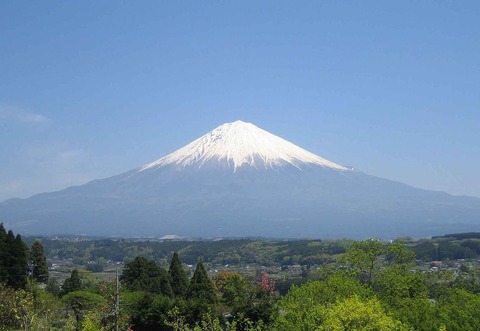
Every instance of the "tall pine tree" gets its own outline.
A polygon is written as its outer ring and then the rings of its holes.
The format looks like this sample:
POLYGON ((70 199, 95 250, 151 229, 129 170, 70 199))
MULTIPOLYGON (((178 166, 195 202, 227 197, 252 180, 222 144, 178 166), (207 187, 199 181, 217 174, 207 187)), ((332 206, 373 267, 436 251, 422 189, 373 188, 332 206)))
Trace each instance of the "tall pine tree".
POLYGON ((172 289, 175 296, 184 296, 188 288, 188 279, 177 252, 174 252, 168 272, 170 277, 172 289))
POLYGON ((170 278, 167 271, 157 265, 154 261, 150 261, 143 257, 136 257, 134 260, 125 264, 120 280, 126 288, 132 291, 144 291, 157 294, 163 294, 172 298, 173 294, 170 282, 170 278))
POLYGON ((23 242, 20 235, 15 236, 11 230, 7 233, 6 240, 6 244, 7 264, 7 277, 6 284, 16 289, 25 288, 27 278, 28 256, 28 249, 27 245, 23 242))
POLYGON ((35 241, 32 245, 30 253, 30 260, 33 266, 32 270, 33 274, 33 278, 38 281, 43 283, 47 283, 49 275, 47 262, 43 247, 40 241, 35 241))
POLYGON ((7 233, 2 223, 0 225, 0 283, 5 283, 6 285, 15 289, 25 288, 27 276, 28 248, 19 234, 15 235, 11 230, 7 233))
POLYGON ((71 292, 82 290, 83 288, 80 276, 78 271, 75 267, 75 269, 73 269, 69 278, 65 279, 65 280, 61 288, 60 295, 65 295, 71 292))
POLYGON ((188 289, 187 293, 190 298, 194 298, 206 303, 210 304, 215 302, 215 293, 213 284, 208 275, 205 268, 202 259, 197 264, 188 289))

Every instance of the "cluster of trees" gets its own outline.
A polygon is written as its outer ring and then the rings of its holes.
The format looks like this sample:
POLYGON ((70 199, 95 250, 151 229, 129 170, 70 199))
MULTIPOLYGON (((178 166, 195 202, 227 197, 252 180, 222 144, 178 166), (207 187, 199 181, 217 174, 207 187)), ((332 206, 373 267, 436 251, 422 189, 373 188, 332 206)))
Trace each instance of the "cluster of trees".
POLYGON ((422 241, 413 246, 412 245, 412 250, 416 253, 418 258, 427 261, 440 260, 473 259, 480 256, 480 239, 468 239, 458 240, 450 238, 439 238, 434 241, 429 240, 422 241))
POLYGON ((421 273, 412 271, 415 255, 401 243, 386 244, 374 239, 353 243, 334 269, 325 268, 321 273, 321 280, 307 283, 299 287, 294 287, 278 303, 277 316, 274 321, 272 330, 459 330, 477 330, 480 323, 480 316, 477 312, 480 307, 480 295, 479 288, 471 285, 479 280, 478 274, 472 274, 473 270, 465 270, 464 275, 455 275, 449 272, 437 273, 421 273))
POLYGON ((122 284, 122 301, 125 313, 130 316, 130 322, 135 325, 135 330, 187 330, 215 325, 219 328, 225 328, 229 325, 248 325, 252 330, 260 327, 268 322, 272 312, 275 295, 270 283, 265 280, 257 283, 249 282, 241 275, 233 272, 226 272, 218 273, 212 280, 206 270, 202 259, 197 263, 193 274, 189 280, 177 253, 173 253, 168 271, 158 266, 154 261, 150 261, 142 257, 138 257, 126 264, 120 279, 122 284))
POLYGON ((28 248, 19 234, 15 235, 10 229, 7 233, 2 223, 0 225, 0 283, 3 283, 14 289, 24 288, 26 284, 27 278, 28 254, 28 248))
POLYGON ((15 235, 10 229, 7 233, 2 222, 0 224, 0 330, 5 330, 15 328, 27 328, 31 323, 31 318, 36 314, 35 311, 42 311, 35 303, 34 296, 32 289, 35 282, 45 283, 48 279, 48 270, 47 261, 41 243, 35 240, 30 249, 22 239, 20 234, 15 235), (30 283, 30 291, 26 291, 28 283, 30 283))
MULTIPOLYGON (((189 276, 177 253, 173 254, 166 269, 152 260, 139 256, 126 263, 117 282, 96 282, 86 270, 74 269, 60 287, 39 266, 46 263, 40 243, 32 244, 31 252, 18 236, 0 226, 0 239, 1 280, 0 287, 0 329, 106 331, 131 327, 136 331, 162 330, 187 331, 237 331, 356 330, 477 330, 480 323, 480 270, 465 266, 456 271, 420 272, 414 268, 416 257, 414 252, 401 243, 385 243, 375 239, 349 243, 342 254, 336 255, 335 261, 323 263, 316 273, 315 279, 294 286, 280 295, 278 285, 266 274, 247 276, 234 272, 216 272, 212 278, 207 272, 204 261, 198 260, 194 272, 189 276), (28 260, 36 269, 27 280, 28 260), (46 287, 36 285, 47 281, 46 287), (32 286, 25 286, 33 278, 32 286), (11 250, 12 245, 21 252, 11 250)), ((325 243, 309 241, 307 245, 299 244, 287 246, 290 253, 299 253, 325 243)), ((262 246, 262 242, 251 242, 249 248, 253 245, 262 246)), ((264 249, 269 250, 272 246, 264 245, 264 249)), ((283 249, 279 243, 277 251, 283 249)), ((459 241, 460 246, 467 241, 459 241)))
POLYGON ((192 277, 188 279, 176 253, 172 259, 168 271, 161 268, 155 262, 139 257, 126 264, 121 280, 123 285, 122 298, 125 305, 123 312, 135 326, 135 330, 258 330, 290 331, 313 330, 477 330, 480 323, 480 271, 464 268, 458 275, 448 271, 435 273, 414 272, 415 254, 400 243, 384 243, 374 239, 352 243, 338 261, 324 266, 318 271, 318 279, 291 288, 286 295, 280 296, 273 283, 266 274, 260 279, 248 279, 236 272, 219 272, 211 279, 208 275, 202 261, 198 262, 192 277))
POLYGON ((167 271, 151 260, 139 256, 126 264, 119 278, 120 283, 119 292, 115 282, 96 282, 86 270, 73 269, 61 286, 56 285, 55 279, 50 279, 44 289, 35 282, 28 290, 14 288, 0 284, 0 330, 9 330, 15 328, 29 330, 61 330, 102 331, 119 329, 126 330, 130 324, 135 331, 166 330, 264 330, 273 315, 274 303, 277 297, 273 283, 266 275, 260 280, 253 282, 249 281, 242 275, 232 272, 219 273, 212 279, 208 274, 203 261, 198 262, 192 275, 188 277, 177 253, 174 253, 167 271))
MULTIPOLYGON (((55 240, 43 238, 42 243, 48 256, 57 256, 61 259, 71 259, 77 266, 83 266, 88 270, 94 272, 102 271, 108 261, 130 261, 139 255, 151 260, 157 261, 162 265, 167 265, 173 251, 177 251, 186 264, 195 264, 200 255, 205 262, 220 265, 255 264, 267 266, 280 265, 286 266, 297 264, 307 266, 321 265, 336 260, 336 256, 345 253, 347 247, 352 244, 354 240, 305 240, 283 241, 239 240, 205 241, 168 241, 164 242, 150 241, 115 240, 106 239, 98 240, 55 240)), ((418 259, 425 261, 441 260, 468 259, 480 257, 480 244, 479 233, 469 233, 418 241, 406 240, 408 248, 416 253, 418 259)), ((33 239, 27 238, 27 242, 33 243, 33 239)))
POLYGON ((28 275, 33 279, 40 282, 46 283, 48 279, 48 267, 42 244, 38 240, 32 244, 31 249, 24 242, 20 234, 15 235, 10 229, 7 233, 2 222, 0 225, 0 284, 4 284, 14 289, 21 289, 26 287, 28 275))
POLYGON ((148 259, 160 262, 163 265, 167 265, 173 251, 178 251, 183 262, 194 265, 200 255, 206 263, 221 264, 256 264, 268 266, 277 265, 290 265, 295 264, 310 265, 319 264, 332 260, 332 256, 345 252, 345 246, 352 242, 348 240, 305 240, 287 241, 235 240, 207 241, 167 241, 163 242, 151 241, 116 240, 105 239, 99 240, 63 240, 43 238, 42 243, 48 256, 56 256, 62 259, 72 259, 75 264, 84 266, 91 271, 98 271, 106 261, 129 261, 138 256, 142 256, 148 259))

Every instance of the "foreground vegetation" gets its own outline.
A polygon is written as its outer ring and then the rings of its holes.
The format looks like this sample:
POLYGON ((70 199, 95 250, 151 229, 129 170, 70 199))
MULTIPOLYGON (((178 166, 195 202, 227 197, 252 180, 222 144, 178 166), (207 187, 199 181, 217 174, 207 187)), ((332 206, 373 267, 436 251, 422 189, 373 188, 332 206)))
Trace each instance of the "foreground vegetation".
POLYGON ((462 238, 452 236, 414 243, 407 239, 387 243, 374 239, 363 241, 318 241, 274 242, 243 240, 215 242, 185 242, 73 241, 64 242, 27 240, 28 245, 18 236, 0 226, 0 330, 22 329, 27 330, 123 330, 213 330, 443 330, 477 330, 480 323, 480 270, 475 267, 478 240, 472 235, 462 238), (54 251, 73 263, 63 280, 53 278, 46 268, 45 253, 48 257, 54 251), (104 269, 118 268, 118 284, 113 272, 110 277, 95 278, 101 273, 85 270, 91 264, 104 269), (119 254, 113 262, 101 254, 119 254), (472 256, 455 256, 461 249, 472 256), (437 261, 441 255, 445 256, 442 264, 437 261))

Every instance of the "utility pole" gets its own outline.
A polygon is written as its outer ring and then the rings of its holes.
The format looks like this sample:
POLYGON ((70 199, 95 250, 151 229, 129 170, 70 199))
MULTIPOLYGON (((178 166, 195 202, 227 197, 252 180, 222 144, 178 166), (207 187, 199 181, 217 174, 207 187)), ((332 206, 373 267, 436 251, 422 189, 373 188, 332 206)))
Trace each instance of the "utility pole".
POLYGON ((116 269, 116 281, 115 300, 115 331, 118 331, 119 329, 118 321, 119 319, 119 283, 118 266, 116 269))

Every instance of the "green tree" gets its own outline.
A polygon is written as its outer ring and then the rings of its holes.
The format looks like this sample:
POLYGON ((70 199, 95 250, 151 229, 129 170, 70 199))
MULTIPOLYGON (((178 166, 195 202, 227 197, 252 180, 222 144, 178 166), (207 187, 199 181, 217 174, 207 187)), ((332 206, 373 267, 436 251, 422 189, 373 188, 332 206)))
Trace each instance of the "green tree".
POLYGON ((388 265, 403 265, 410 266, 414 264, 416 255, 415 252, 407 248, 404 243, 400 242, 395 242, 386 246, 386 259, 388 265))
POLYGON ((49 279, 46 285, 45 290, 49 293, 55 296, 55 297, 59 297, 61 293, 61 287, 59 283, 56 278, 49 278, 49 279))
POLYGON ((150 261, 142 257, 136 257, 134 260, 126 264, 120 277, 120 279, 127 289, 131 291, 146 291, 155 294, 161 294, 172 297, 173 293, 169 278, 167 271, 159 267, 154 261, 150 261))
POLYGON ((177 252, 174 252, 168 272, 170 277, 172 289, 175 296, 184 296, 188 288, 188 279, 177 252))
POLYGON ((30 329, 30 325, 34 314, 34 302, 32 294, 22 289, 15 290, 15 289, 0 284, 0 330, 25 329, 25 330, 30 329))
POLYGON ((10 229, 4 238, 3 267, 5 270, 4 282, 15 289, 25 288, 27 277, 27 262, 28 248, 18 233, 16 237, 10 229))
POLYGON ((190 298, 198 299, 206 303, 214 303, 216 298, 213 284, 208 275, 204 266, 203 261, 200 260, 197 264, 188 289, 187 293, 190 298))
POLYGON ((465 265, 462 265, 457 276, 454 281, 454 285, 456 288, 460 288, 465 290, 471 293, 476 293, 476 294, 480 293, 480 268, 472 268, 465 265))
POLYGON ((358 275, 361 280, 367 284, 371 284, 372 279, 376 270, 380 269, 381 265, 380 256, 381 256, 387 253, 385 245, 378 239, 373 238, 363 241, 354 242, 348 249, 343 258, 343 260, 349 263, 353 269, 358 275))
POLYGON ((425 274, 411 272, 407 270, 401 265, 395 265, 386 268, 375 277, 373 286, 374 290, 382 301, 393 307, 397 307, 402 305, 402 300, 407 299, 415 299, 417 298, 428 299, 428 289, 425 280, 425 274))
POLYGON ((43 283, 47 283, 49 275, 47 261, 44 251, 43 246, 40 241, 36 241, 31 245, 30 256, 30 260, 33 266, 32 270, 33 274, 33 278, 38 281, 43 283))
POLYGON ((166 326, 165 322, 169 319, 167 314, 173 307, 173 299, 167 296, 159 294, 152 294, 143 292, 142 296, 134 304, 135 308, 133 312, 131 322, 136 325, 143 325, 146 329, 157 330, 164 330, 166 326))
POLYGON ((392 331, 413 330, 387 314, 377 299, 373 298, 366 300, 362 300, 357 296, 353 296, 326 308, 325 313, 325 318, 321 325, 317 330, 322 331, 392 331))
POLYGON ((426 274, 411 272, 405 268, 406 265, 399 264, 390 266, 378 273, 373 283, 373 287, 379 299, 383 303, 387 310, 391 312, 394 317, 406 324, 410 325, 419 331, 436 330, 440 327, 435 305, 429 300, 428 293, 428 288, 426 282, 426 274))
POLYGON ((91 311, 90 310, 84 317, 82 321, 82 326, 81 331, 104 331, 104 329, 100 324, 100 317, 97 312, 91 311))
POLYGON ((410 270, 414 265, 415 253, 407 248, 403 243, 397 242, 390 244, 384 244, 374 239, 355 243, 348 249, 345 258, 353 268, 354 274, 359 276, 362 281, 372 289, 387 311, 392 313, 392 316, 406 325, 410 325, 417 330, 427 330, 438 329, 439 325, 435 307, 428 299, 428 288, 425 274, 412 272, 410 270))
POLYGON ((246 301, 247 297, 246 284, 245 277, 238 273, 234 272, 220 272, 215 276, 214 280, 214 284, 216 289, 221 296, 226 305, 233 307, 237 307, 241 304, 246 301))
POLYGON ((63 296, 71 292, 78 291, 79 291, 83 289, 82 283, 78 270, 75 268, 71 273, 70 277, 66 279, 65 280, 61 288, 61 290, 60 294, 63 296))
POLYGON ((103 297, 97 294, 91 292, 78 290, 70 292, 64 296, 61 300, 67 307, 71 309, 75 317, 78 326, 80 327, 82 318, 85 312, 91 310, 98 310, 106 303, 103 297))
POLYGON ((209 310, 216 302, 216 296, 213 284, 208 275, 201 259, 197 264, 193 275, 190 281, 189 287, 187 290, 187 296, 188 300, 186 302, 185 316, 188 323, 193 324, 199 321, 209 310))
POLYGON ((186 322, 185 317, 181 315, 178 308, 176 306, 168 312, 166 324, 168 326, 175 331, 235 331, 239 330, 248 331, 262 331, 267 330, 263 323, 255 323, 242 316, 234 319, 225 325, 223 326, 219 318, 213 316, 211 310, 207 310, 201 317, 200 321, 196 321, 195 325, 192 327, 186 322))
POLYGON ((473 294, 461 289, 452 289, 444 292, 438 301, 440 311, 440 315, 447 330, 452 331, 477 331, 480 324, 480 314, 478 313, 480 310, 480 295, 476 294, 473 294))
POLYGON ((324 281, 310 281, 299 287, 293 286, 287 294, 287 295, 280 299, 278 305, 279 310, 274 322, 274 330, 283 331, 311 331, 315 330, 322 325, 326 317, 327 308, 337 302, 351 297, 355 295, 362 299, 366 300, 374 295, 372 291, 357 280, 342 272, 338 272, 326 278, 324 281))

